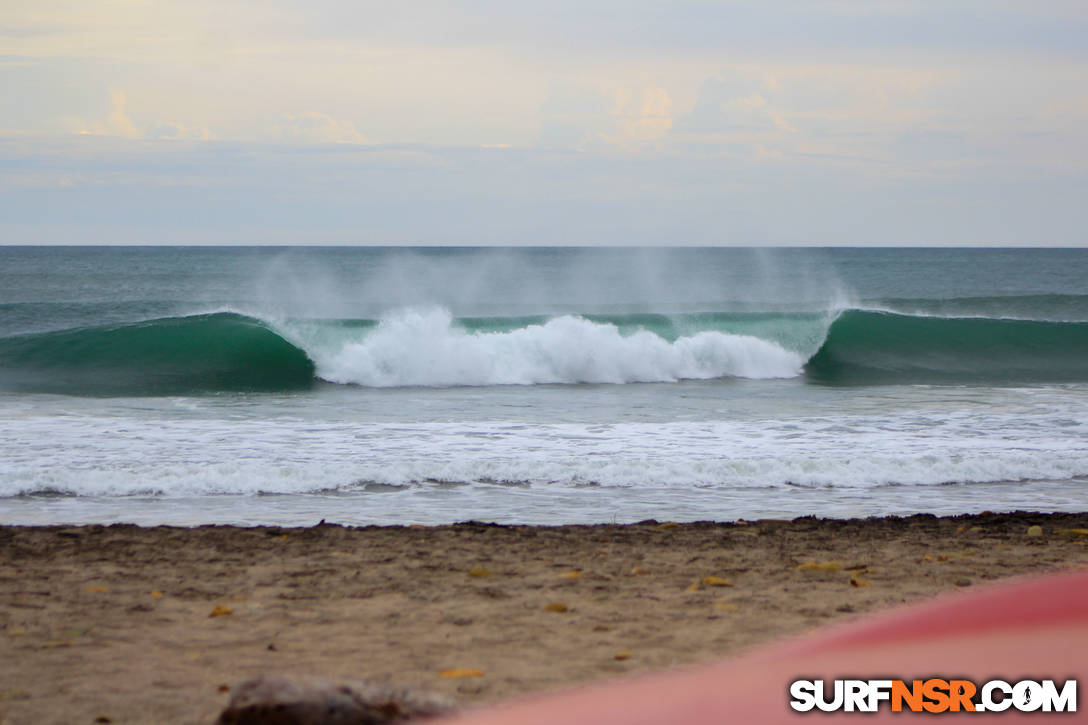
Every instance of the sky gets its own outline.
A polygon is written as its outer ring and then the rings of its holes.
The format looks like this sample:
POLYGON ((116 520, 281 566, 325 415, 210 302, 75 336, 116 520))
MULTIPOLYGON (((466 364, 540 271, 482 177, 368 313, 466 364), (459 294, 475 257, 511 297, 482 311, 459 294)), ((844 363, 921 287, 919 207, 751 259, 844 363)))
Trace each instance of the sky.
POLYGON ((90 243, 812 245, 1088 245, 1088 4, 1081 0, 675 0, 476 0, 471 2, 332 0, 6 0, 0 4, 0 244, 90 243))

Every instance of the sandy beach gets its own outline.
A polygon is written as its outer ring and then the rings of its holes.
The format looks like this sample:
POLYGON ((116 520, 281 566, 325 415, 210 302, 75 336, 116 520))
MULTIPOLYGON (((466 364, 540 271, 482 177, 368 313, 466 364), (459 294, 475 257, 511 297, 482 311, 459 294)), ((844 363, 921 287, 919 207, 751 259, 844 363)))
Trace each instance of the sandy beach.
POLYGON ((673 524, 653 521, 630 525, 539 527, 468 523, 439 527, 186 528, 114 526, 0 528, 0 711, 3 723, 212 722, 241 680, 262 673, 379 680, 443 692, 470 706, 632 673, 692 664, 887 608, 1007 577, 1088 565, 1088 539, 1066 530, 1088 528, 1088 514, 1015 513, 971 516, 673 524))

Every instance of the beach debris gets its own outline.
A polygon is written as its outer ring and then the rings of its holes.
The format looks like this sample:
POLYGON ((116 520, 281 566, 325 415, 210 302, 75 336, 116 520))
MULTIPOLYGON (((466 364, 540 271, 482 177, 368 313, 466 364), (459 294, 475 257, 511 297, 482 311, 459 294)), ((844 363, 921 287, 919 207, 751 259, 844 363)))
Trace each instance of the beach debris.
POLYGON ((716 610, 728 612, 738 611, 740 608, 739 606, 733 603, 726 600, 720 600, 713 605, 716 610))
POLYGON ((1076 528, 1072 529, 1060 529, 1055 531, 1055 534, 1068 538, 1088 537, 1088 529, 1080 528, 1076 528))
POLYGON ((546 611, 558 613, 564 613, 570 611, 567 605, 561 602, 551 602, 546 605, 545 608, 546 611))
POLYGON ((840 562, 836 560, 831 560, 820 562, 806 562, 798 565, 797 569, 802 571, 825 572, 839 572, 843 568, 840 562))
POLYGON ((851 574, 850 583, 852 587, 861 588, 870 586, 870 582, 862 576, 862 572, 851 574))
POLYGON ((84 591, 91 593, 106 593, 110 591, 109 586, 93 585, 89 585, 84 588, 84 591))
POLYGON ((729 587, 733 586, 732 582, 726 579, 716 576, 704 576, 701 581, 702 585, 708 587, 729 587))
POLYGON ((1033 525, 1028 527, 1027 532, 1027 537, 1039 537, 1043 536, 1043 530, 1042 526, 1038 525, 1033 525))
POLYGON ((165 595, 162 591, 158 590, 154 590, 150 592, 150 596, 153 598, 161 598, 165 595))
POLYGON ((565 579, 575 579, 582 578, 583 574, 579 571, 575 570, 566 572, 560 574, 559 577, 565 579))
POLYGON ((434 717, 450 713, 455 709, 453 702, 444 696, 405 687, 397 687, 366 681, 332 681, 319 678, 288 678, 280 676, 265 675, 245 681, 235 688, 229 703, 217 719, 217 725, 375 725, 434 717))
POLYGON ((487 578, 495 576, 492 571, 488 569, 480 567, 474 567, 468 571, 470 576, 478 578, 487 578))
POLYGON ((614 659, 620 661, 630 659, 633 655, 632 651, 625 650, 621 650, 623 651, 616 652, 613 656, 614 659))
POLYGON ((232 608, 226 605, 216 605, 209 615, 209 618, 213 618, 223 616, 229 616, 235 614, 232 608))
POLYGON ((687 591, 693 592, 702 590, 704 588, 699 582, 695 582, 687 587, 687 591))
POLYGON ((649 574, 648 570, 638 566, 634 566, 630 572, 631 576, 644 576, 649 574))
POLYGON ((438 676, 442 678, 472 678, 481 677, 485 674, 484 670, 472 668, 450 668, 439 671, 438 676))

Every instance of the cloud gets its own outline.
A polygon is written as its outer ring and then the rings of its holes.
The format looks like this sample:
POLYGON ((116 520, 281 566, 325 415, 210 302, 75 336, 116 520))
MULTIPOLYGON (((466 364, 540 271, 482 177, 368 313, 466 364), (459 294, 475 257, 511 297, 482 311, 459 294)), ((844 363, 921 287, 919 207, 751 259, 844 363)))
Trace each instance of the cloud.
POLYGON ((638 146, 661 139, 673 126, 672 108, 673 102, 666 89, 659 86, 647 86, 631 92, 625 89, 617 93, 613 113, 618 119, 617 133, 606 138, 610 141, 624 147, 638 146))
POLYGON ((743 131, 765 131, 773 129, 788 131, 796 130, 786 119, 781 108, 775 107, 783 94, 778 77, 764 73, 727 71, 706 79, 700 86, 698 98, 693 108, 676 121, 677 132, 692 134, 710 134, 743 131))
POLYGON ((136 138, 142 135, 137 129, 126 109, 127 101, 126 94, 121 91, 113 91, 111 95, 111 107, 108 117, 102 121, 80 122, 78 133, 82 135, 104 135, 119 136, 127 138, 136 138))
POLYGON ((300 112, 302 113, 285 114, 275 128, 276 135, 289 142, 352 144, 367 144, 367 139, 358 131, 353 122, 334 118, 330 115, 313 111, 300 112))
POLYGON ((216 137, 207 127, 191 127, 181 122, 175 121, 165 121, 152 126, 147 133, 147 138, 166 140, 211 140, 216 137))
POLYGON ((573 82, 564 79, 553 81, 548 90, 548 94, 540 109, 540 144, 545 147, 572 148, 582 148, 598 139, 608 128, 611 103, 606 91, 584 82, 573 82))
POLYGON ((556 83, 551 88, 547 99, 541 109, 541 144, 545 146, 584 149, 604 147, 627 150, 647 149, 665 136, 673 125, 672 99, 667 90, 659 85, 631 86, 618 84, 556 83))
POLYGON ((132 139, 175 140, 183 139, 194 140, 211 140, 216 136, 205 126, 192 126, 179 121, 155 121, 138 126, 129 113, 127 93, 117 90, 110 93, 110 105, 108 115, 102 120, 70 119, 63 124, 82 136, 109 136, 132 139))

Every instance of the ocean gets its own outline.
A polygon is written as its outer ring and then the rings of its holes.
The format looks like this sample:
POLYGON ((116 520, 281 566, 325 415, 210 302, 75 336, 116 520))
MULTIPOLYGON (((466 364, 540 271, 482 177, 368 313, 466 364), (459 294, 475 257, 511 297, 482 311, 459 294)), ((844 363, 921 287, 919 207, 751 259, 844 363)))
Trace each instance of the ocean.
POLYGON ((546 248, 0 247, 0 523, 276 524, 433 524, 472 520, 535 524, 858 516, 1015 510, 1080 511, 1088 509, 1088 249, 880 248, 546 248))

